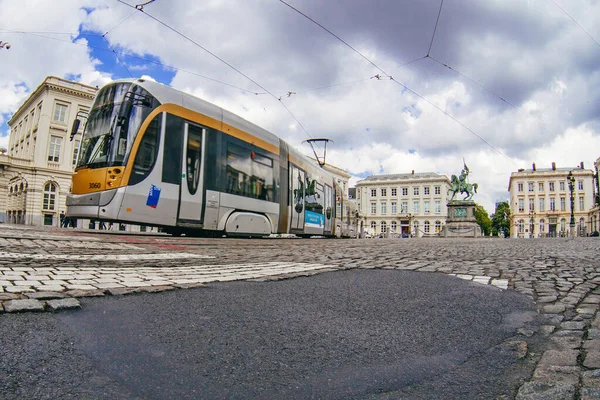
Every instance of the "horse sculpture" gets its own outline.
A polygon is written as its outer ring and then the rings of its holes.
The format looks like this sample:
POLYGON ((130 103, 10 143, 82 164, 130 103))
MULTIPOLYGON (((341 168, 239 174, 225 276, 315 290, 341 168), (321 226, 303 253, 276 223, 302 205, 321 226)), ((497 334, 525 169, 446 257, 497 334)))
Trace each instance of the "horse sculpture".
POLYGON ((461 174, 461 179, 455 175, 452 175, 451 180, 451 186, 447 192, 454 192, 450 200, 451 201, 453 200, 457 193, 461 194, 466 193, 466 197, 462 200, 471 200, 476 192, 477 193, 478 184, 476 183, 471 184, 467 182, 465 178, 462 176, 466 174, 461 174))

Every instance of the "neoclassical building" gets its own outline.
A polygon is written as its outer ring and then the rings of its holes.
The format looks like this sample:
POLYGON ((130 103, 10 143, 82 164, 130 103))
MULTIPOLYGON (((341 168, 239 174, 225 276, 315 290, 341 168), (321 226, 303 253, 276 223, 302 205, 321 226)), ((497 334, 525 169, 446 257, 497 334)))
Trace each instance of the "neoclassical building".
POLYGON ((405 174, 372 175, 356 183, 356 201, 362 229, 367 235, 397 235, 410 236, 437 235, 441 232, 447 216, 448 191, 450 187, 450 181, 447 176, 431 172, 423 173, 417 173, 413 172, 405 174))
POLYGON ((508 190, 510 194, 511 226, 511 238, 519 237, 524 238, 566 236, 570 235, 571 201, 571 193, 567 177, 571 173, 573 177, 573 214, 575 222, 575 235, 584 236, 592 232, 591 210, 595 205, 594 171, 584 168, 583 162, 577 167, 559 167, 553 162, 550 168, 537 168, 534 162, 531 169, 520 169, 510 175, 508 190))
POLYGON ((70 128, 77 114, 88 111, 98 88, 52 76, 49 76, 37 87, 18 109, 8 122, 10 128, 8 149, 3 149, 0 158, 1 169, 0 176, 0 217, 4 222, 32 225, 59 225, 59 214, 65 211, 65 199, 70 190, 72 173, 77 159, 82 132, 79 130, 71 142, 69 135, 70 128))

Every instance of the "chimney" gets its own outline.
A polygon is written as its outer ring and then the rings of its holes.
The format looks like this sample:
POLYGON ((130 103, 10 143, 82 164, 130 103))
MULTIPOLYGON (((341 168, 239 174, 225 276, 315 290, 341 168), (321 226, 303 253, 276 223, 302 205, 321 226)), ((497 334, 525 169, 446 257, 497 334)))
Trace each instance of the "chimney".
POLYGON ((552 169, 553 171, 556 170, 556 163, 554 162, 552 162, 552 169))
POLYGON ((536 165, 534 162, 532 165, 532 170, 535 171, 536 171, 536 165))
POLYGON ((584 169, 584 164, 583 160, 580 164, 580 168, 583 169, 584 169))

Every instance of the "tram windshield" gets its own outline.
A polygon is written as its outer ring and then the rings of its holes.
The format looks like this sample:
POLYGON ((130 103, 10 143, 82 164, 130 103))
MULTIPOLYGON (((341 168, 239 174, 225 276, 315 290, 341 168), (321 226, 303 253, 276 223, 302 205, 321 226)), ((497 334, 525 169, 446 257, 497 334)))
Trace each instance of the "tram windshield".
POLYGON ((152 110, 159 105, 158 101, 145 90, 139 86, 129 82, 107 85, 99 91, 90 112, 84 132, 80 157, 77 164, 77 168, 85 166, 95 168, 123 165, 125 164, 133 143, 141 125, 152 110))

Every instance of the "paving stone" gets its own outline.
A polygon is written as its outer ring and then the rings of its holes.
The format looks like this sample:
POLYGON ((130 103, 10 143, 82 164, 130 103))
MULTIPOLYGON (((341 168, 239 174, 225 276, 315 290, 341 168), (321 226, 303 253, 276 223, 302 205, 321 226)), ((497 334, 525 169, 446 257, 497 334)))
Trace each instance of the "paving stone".
POLYGON ((576 350, 546 350, 543 354, 541 359, 539 365, 566 366, 573 366, 577 365, 577 358, 580 352, 576 350))
POLYGON ((600 339, 600 328, 590 328, 592 329, 588 329, 588 333, 587 338, 590 339, 600 339))
POLYGON ((124 287, 120 288, 110 288, 105 291, 107 293, 114 296, 121 295, 125 295, 129 294, 138 293, 139 292, 139 288, 131 288, 124 287))
POLYGON ((45 300, 58 299, 67 297, 67 295, 63 293, 55 292, 35 292, 33 293, 26 293, 25 295, 27 298, 41 300, 45 300))
POLYGON ((552 344, 556 347, 557 350, 578 349, 582 347, 582 342, 581 338, 575 337, 563 337, 553 336, 550 340, 552 344))
POLYGON ((580 396, 580 400, 596 400, 600 399, 600 388, 591 387, 584 387, 581 389, 580 396))
POLYGON ((509 353, 513 354, 516 359, 521 359, 526 356, 528 351, 528 347, 527 342, 519 340, 507 340, 501 344, 500 349, 505 352, 509 352, 509 353))
POLYGON ((49 300, 46 302, 47 306, 50 311, 57 311, 61 310, 70 309, 81 308, 81 304, 77 299, 73 298, 63 298, 65 299, 49 300))
POLYGON ((18 294, 8 293, 0 293, 0 301, 12 300, 21 298, 22 297, 18 294))
POLYGON ((600 368, 600 349, 589 349, 587 353, 583 362, 583 365, 588 368, 592 369, 596 369, 600 368))
POLYGON ((549 303, 553 302, 557 300, 557 296, 553 296, 548 296, 538 297, 536 300, 537 303, 549 303))
POLYGON ((596 369, 588 371, 583 371, 581 375, 582 382, 583 386, 600 388, 600 369, 596 369))
POLYGON ((560 327, 565 330, 581 330, 585 329, 586 325, 585 322, 566 321, 561 323, 560 327))
POLYGON ((556 314, 561 313, 565 311, 565 306, 561 304, 547 304, 549 305, 544 305, 542 308, 543 312, 549 314, 556 314))
POLYGON ((579 366, 565 366, 543 365, 538 365, 534 372, 533 377, 535 381, 551 383, 556 383, 556 382, 573 384, 574 385, 578 384, 581 370, 579 366))
POLYGON ((549 383, 533 381, 525 383, 519 390, 515 399, 518 400, 574 400, 576 392, 576 385, 567 383, 549 383))
POLYGON ((11 313, 15 312, 38 311, 44 311, 44 303, 38 300, 32 299, 24 299, 20 300, 9 300, 4 302, 3 305, 6 312, 11 313))
POLYGON ((105 291, 97 289, 89 290, 81 290, 75 289, 77 290, 70 290, 64 293, 67 295, 71 297, 101 297, 105 295, 105 291))
POLYGON ((584 340, 583 343, 583 348, 588 349, 600 349, 600 339, 594 339, 592 340, 584 340))

